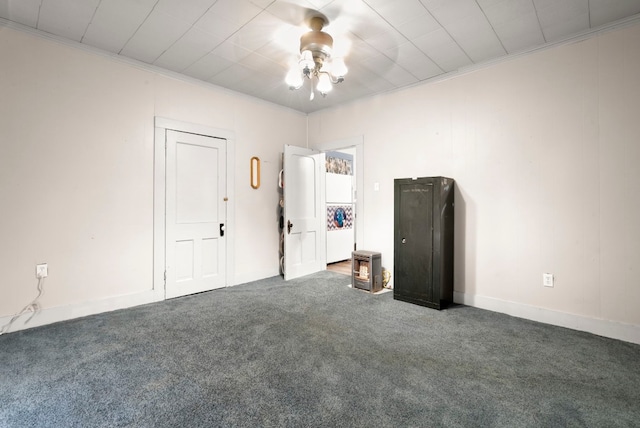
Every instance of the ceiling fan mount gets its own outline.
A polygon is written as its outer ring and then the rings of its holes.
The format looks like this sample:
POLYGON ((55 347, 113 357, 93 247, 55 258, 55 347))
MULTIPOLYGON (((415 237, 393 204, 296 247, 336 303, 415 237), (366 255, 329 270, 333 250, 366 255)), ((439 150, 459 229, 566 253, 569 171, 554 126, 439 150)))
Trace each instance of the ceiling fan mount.
POLYGON ((328 24, 328 19, 324 16, 319 14, 310 17, 305 21, 311 30, 308 32, 303 34, 300 39, 300 52, 302 55, 304 51, 309 51, 312 53, 314 62, 317 67, 321 68, 325 60, 331 56, 333 47, 333 37, 321 29, 328 24))

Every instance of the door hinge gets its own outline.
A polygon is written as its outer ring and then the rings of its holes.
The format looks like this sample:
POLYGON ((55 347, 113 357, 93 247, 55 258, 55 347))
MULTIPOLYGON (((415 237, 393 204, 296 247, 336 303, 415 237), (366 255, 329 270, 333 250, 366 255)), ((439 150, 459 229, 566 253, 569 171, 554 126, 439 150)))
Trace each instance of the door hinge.
POLYGON ((164 280, 166 283, 167 276, 166 269, 164 272, 164 280))

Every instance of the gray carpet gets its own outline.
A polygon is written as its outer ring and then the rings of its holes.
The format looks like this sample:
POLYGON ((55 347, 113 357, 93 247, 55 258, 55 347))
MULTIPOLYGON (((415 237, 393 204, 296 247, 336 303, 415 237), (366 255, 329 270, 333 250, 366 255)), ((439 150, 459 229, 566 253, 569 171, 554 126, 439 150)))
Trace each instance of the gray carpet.
POLYGON ((640 346, 463 306, 437 311, 393 300, 392 293, 373 295, 346 287, 349 277, 330 272, 323 272, 286 283, 278 277, 202 294, 89 317, 0 336, 0 427, 272 427, 412 427, 640 427, 640 346))

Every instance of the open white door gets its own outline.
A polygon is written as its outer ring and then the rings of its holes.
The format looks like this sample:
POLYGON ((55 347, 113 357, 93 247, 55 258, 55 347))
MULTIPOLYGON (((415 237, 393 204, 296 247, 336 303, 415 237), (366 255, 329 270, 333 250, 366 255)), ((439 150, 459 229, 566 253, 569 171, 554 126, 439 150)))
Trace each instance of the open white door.
POLYGON ((325 154, 317 151, 285 144, 283 165, 284 173, 284 274, 285 280, 289 280, 325 269, 325 221, 326 223, 324 184, 325 154))

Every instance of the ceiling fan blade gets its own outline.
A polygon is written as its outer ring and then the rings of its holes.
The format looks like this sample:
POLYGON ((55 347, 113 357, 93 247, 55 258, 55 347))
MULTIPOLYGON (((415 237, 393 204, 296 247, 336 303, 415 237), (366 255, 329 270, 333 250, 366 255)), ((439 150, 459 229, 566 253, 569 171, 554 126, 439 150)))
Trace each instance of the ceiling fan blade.
POLYGON ((313 17, 321 17, 326 23, 330 22, 326 15, 319 11, 305 6, 288 1, 276 1, 267 8, 267 11, 278 18, 291 25, 308 28, 308 22, 313 17))

